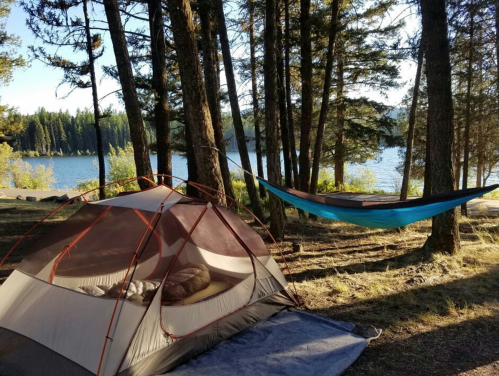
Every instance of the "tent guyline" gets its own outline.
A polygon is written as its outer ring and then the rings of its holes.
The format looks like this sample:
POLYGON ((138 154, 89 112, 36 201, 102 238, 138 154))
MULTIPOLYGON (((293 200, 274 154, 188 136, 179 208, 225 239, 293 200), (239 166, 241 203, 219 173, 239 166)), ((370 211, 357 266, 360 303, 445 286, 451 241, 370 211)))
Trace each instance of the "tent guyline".
MULTIPOLYGON (((270 317, 286 306, 295 306, 297 302, 279 267, 270 254, 261 237, 228 208, 206 200, 188 197, 177 190, 184 184, 190 184, 208 197, 221 197, 209 187, 179 179, 181 183, 174 188, 161 184, 147 190, 120 194, 114 198, 85 204, 51 234, 46 235, 35 242, 33 248, 0 288, 0 298, 6 309, 0 309, 0 374, 8 362, 5 354, 27 351, 43 346, 58 355, 58 359, 69 359, 68 367, 82 367, 97 376, 134 375, 133 369, 143 363, 158 373, 171 368, 181 360, 205 349, 255 323, 270 317), (23 351, 23 345, 3 353, 4 333, 12 333, 35 343, 23 351), (72 337, 87 350, 73 352, 71 345, 65 344, 72 337), (57 329, 62 319, 71 321, 72 317, 78 325, 63 326, 64 330, 57 329), (24 319, 39 320, 40 325, 16 325, 24 319), (206 344, 206 333, 224 332, 206 344), (27 310, 21 306, 35 300, 37 310, 27 310), (169 353, 174 348, 184 355, 171 357, 169 353), (15 309, 22 309, 27 315, 13 315, 15 309), (158 354, 164 354, 161 361, 150 361, 158 354), (91 314, 92 306, 96 307, 96 317, 91 314), (194 336, 198 342, 185 342, 194 336), (34 299, 29 294, 40 294, 34 299), (81 304, 91 304, 87 309, 81 304)), ((95 190, 90 190, 60 206, 31 228, 5 256, 2 265, 23 239, 28 239, 37 226, 65 206, 95 190)), ((228 196, 231 206, 235 204, 252 214, 245 206, 228 196)), ((121 186, 143 177, 138 177, 111 184, 121 186)), ((36 360, 44 358, 24 353, 22 357, 36 360)), ((58 366, 53 375, 66 372, 67 368, 58 366)), ((290 273, 285 257, 281 252, 283 262, 290 273)), ((65 374, 84 374, 70 371, 65 374)))
POLYGON ((244 169, 217 148, 206 146, 200 146, 200 148, 209 148, 217 151, 221 155, 233 163, 245 173, 250 175, 271 192, 278 197, 299 209, 324 218, 343 221, 366 227, 390 229, 402 227, 412 223, 432 217, 452 209, 468 201, 482 196, 498 188, 499 184, 483 187, 436 194, 426 197, 404 201, 394 201, 390 202, 380 201, 358 201, 313 194, 281 186, 270 182, 261 177, 255 175, 244 169))

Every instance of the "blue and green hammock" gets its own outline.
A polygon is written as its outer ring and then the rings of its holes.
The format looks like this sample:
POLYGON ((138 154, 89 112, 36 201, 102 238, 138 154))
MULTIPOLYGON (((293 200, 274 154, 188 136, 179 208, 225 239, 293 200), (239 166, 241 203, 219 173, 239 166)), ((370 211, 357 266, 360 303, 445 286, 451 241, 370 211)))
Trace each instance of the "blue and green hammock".
POLYGON ((357 201, 345 199, 340 199, 311 194, 296 190, 279 186, 269 182, 259 177, 256 177, 260 184, 264 185, 268 190, 283 200, 302 210, 321 217, 343 221, 371 228, 397 228, 440 214, 468 201, 481 196, 496 189, 499 185, 455 191, 443 194, 437 194, 427 197, 405 201, 384 202, 378 201, 357 201))
POLYGON ((438 215, 475 198, 479 197, 498 188, 499 184, 478 188, 474 188, 432 195, 432 196, 409 200, 388 202, 384 201, 360 201, 334 198, 321 195, 312 194, 274 184, 245 170, 217 148, 206 146, 198 146, 202 148, 209 148, 215 150, 236 165, 245 173, 254 177, 272 193, 299 209, 318 216, 330 219, 339 220, 371 228, 382 228, 386 229, 402 227, 412 223, 438 215))

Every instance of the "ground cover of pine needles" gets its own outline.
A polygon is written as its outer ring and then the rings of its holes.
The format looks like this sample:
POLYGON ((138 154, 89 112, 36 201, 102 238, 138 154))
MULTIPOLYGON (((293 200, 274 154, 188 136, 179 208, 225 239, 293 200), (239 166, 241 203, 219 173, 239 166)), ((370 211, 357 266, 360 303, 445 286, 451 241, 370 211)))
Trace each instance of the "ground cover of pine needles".
MULTIPOLYGON (((337 222, 300 220, 293 211, 289 211, 286 238, 281 247, 293 274, 303 309, 339 320, 376 326, 384 330, 379 339, 372 342, 361 356, 346 372, 346 376, 375 375, 402 375, 406 376, 431 375, 499 375, 499 218, 465 218, 460 220, 462 250, 455 256, 428 255, 420 250, 430 231, 431 221, 425 221, 409 226, 403 231, 374 230, 337 222), (291 246, 294 240, 302 243, 303 251, 293 251, 291 246)), ((21 236, 39 220, 55 208, 57 204, 0 199, 0 208, 7 207, 14 209, 0 212, 0 259, 21 236)), ((82 205, 75 203, 66 207, 48 220, 33 235, 33 240, 52 230, 82 205)), ((29 246, 29 240, 25 240, 0 271, 0 284, 21 260, 29 246)), ((272 253, 278 262, 283 262, 276 248, 271 246, 272 253)))
MULTIPOLYGON (((296 287, 303 305, 303 309, 338 320, 371 325, 383 329, 380 339, 372 342, 358 360, 346 371, 345 375, 402 375, 406 376, 429 375, 499 375, 499 218, 460 218, 461 251, 453 256, 426 254, 420 249, 431 230, 431 220, 408 226, 403 232, 370 229, 332 221, 312 222, 292 217, 286 228, 287 237, 282 249, 294 276, 296 287), (292 241, 302 242, 303 251, 292 252, 292 241)), ((274 247, 273 253, 277 260, 281 261, 274 247)))

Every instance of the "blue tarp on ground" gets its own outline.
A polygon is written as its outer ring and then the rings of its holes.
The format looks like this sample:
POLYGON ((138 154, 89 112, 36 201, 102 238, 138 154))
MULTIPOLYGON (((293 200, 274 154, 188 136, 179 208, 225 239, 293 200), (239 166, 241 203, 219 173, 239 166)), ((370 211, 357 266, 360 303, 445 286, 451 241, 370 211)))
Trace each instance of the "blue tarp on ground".
POLYGON ((379 336, 380 331, 368 329, 372 338, 367 338, 351 333, 355 325, 336 321, 323 317, 300 311, 291 310, 282 312, 265 322, 247 330, 223 342, 218 346, 183 365, 169 372, 167 376, 259 376, 290 376, 311 375, 332 376, 339 375, 355 361, 371 340, 379 336))

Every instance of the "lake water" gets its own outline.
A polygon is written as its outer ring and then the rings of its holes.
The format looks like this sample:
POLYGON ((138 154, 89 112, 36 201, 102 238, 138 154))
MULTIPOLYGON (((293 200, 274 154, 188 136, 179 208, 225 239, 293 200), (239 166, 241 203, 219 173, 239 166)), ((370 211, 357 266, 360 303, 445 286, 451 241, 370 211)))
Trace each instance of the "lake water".
MULTIPOLYGON (((89 179, 98 178, 97 156, 65 156, 63 157, 44 157, 26 158, 24 159, 34 166, 41 164, 53 167, 56 182, 52 186, 53 189, 70 189, 76 186, 77 182, 89 179)), ((375 188, 384 190, 390 192, 394 191, 396 185, 400 186, 402 177, 396 170, 397 165, 401 162, 398 152, 399 148, 390 148, 382 151, 376 160, 370 160, 366 163, 361 165, 357 164, 347 165, 347 172, 353 174, 363 168, 367 168, 376 175, 376 183, 375 188)), ((176 154, 172 156, 173 175, 183 179, 187 179, 187 171, 186 158, 176 154)), ((240 163, 239 153, 235 152, 230 152, 226 154, 239 165, 240 163)), ((256 173, 256 153, 251 152, 250 157, 254 172, 256 173)), ((156 156, 152 154, 151 159, 152 167, 156 172, 156 156)), ((229 166, 232 171, 240 171, 239 168, 229 161, 229 166)))

